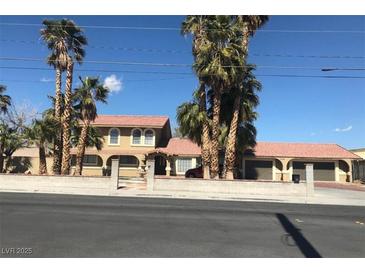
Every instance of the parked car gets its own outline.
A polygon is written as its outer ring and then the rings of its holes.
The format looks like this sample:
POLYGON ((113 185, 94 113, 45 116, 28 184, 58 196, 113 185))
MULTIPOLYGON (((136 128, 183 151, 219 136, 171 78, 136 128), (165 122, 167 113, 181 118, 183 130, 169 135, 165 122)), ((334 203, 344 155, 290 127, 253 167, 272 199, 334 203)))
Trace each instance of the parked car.
POLYGON ((188 178, 203 178, 203 170, 202 166, 199 166, 199 167, 187 170, 185 174, 185 177, 188 178))

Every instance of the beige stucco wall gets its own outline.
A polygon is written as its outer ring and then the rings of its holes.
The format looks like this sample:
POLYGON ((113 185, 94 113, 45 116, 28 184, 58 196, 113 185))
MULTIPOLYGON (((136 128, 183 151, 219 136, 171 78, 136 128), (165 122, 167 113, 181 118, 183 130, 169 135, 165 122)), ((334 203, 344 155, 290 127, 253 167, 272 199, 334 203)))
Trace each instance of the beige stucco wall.
POLYGON ((142 130, 142 140, 142 144, 138 145, 132 144, 131 134, 132 132, 135 128, 126 128, 114 127, 119 130, 120 134, 119 144, 109 144, 109 131, 113 128, 111 127, 98 127, 98 129, 103 137, 104 138, 104 142, 103 151, 107 152, 109 150, 114 150, 119 149, 123 150, 144 151, 147 149, 151 150, 152 149, 160 142, 161 134, 161 129, 157 128, 148 128, 148 129, 152 129, 155 133, 155 144, 151 145, 147 145, 143 144, 144 142, 144 138, 143 133, 146 129, 147 128, 137 128, 141 130, 142 130))
POLYGON ((365 148, 363 149, 349 150, 352 152, 362 158, 365 159, 365 148))

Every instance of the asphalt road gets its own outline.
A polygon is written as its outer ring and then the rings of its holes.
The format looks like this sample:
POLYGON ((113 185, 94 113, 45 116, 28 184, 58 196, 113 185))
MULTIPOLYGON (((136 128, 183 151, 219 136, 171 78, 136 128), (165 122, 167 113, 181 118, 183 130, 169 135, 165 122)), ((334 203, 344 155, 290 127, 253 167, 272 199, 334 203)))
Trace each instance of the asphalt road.
POLYGON ((206 200, 159 199, 151 198, 127 198, 8 193, 0 193, 0 257, 13 257, 365 257, 365 224, 365 207, 283 204, 274 203, 230 202, 206 200))

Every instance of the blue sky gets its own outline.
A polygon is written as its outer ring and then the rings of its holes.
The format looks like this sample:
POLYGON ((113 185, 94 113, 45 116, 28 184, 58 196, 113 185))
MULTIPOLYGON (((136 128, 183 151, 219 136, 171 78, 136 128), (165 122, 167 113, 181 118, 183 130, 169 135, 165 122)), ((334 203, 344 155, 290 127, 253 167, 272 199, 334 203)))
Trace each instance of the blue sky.
MULTIPOLYGON (((364 33, 341 32, 258 32, 250 44, 250 62, 262 66, 276 66, 276 68, 258 67, 257 78, 263 83, 263 90, 260 94, 259 118, 256 123, 259 141, 309 142, 318 143, 337 143, 347 148, 365 147, 365 79, 302 78, 292 77, 275 77, 266 75, 356 76, 365 77, 365 71, 343 71, 321 72, 320 67, 365 67, 365 58, 320 58, 307 56, 338 56, 365 57, 365 16, 271 16, 269 21, 262 30, 360 30, 364 33), (282 55, 291 55, 297 57, 286 57, 282 55), (298 69, 292 67, 308 67, 298 69)), ((98 111, 104 114, 143 114, 168 115, 174 128, 177 105, 189 100, 197 82, 190 67, 163 67, 132 65, 86 63, 76 67, 75 76, 98 76, 104 81, 108 76, 115 89, 119 88, 113 77, 121 81, 121 90, 112 92, 107 105, 100 105, 98 111), (96 71, 77 71, 77 69, 90 70, 96 71)), ((176 30, 140 30, 85 28, 85 33, 89 41, 85 61, 118 61, 152 63, 192 64, 191 39, 183 36, 176 30)), ((54 72, 42 61, 8 61, 0 60, 0 67, 22 67, 42 69, 10 69, 0 68, 0 82, 5 85, 16 104, 29 103, 40 112, 49 106, 47 94, 54 94, 54 72)), ((0 57, 46 58, 48 51, 39 38, 39 26, 16 26, 0 25, 0 57)), ((121 26, 144 27, 179 27, 184 17, 180 16, 66 16, 82 26, 121 26)), ((40 24, 44 18, 61 18, 56 16, 0 16, 0 23, 21 23, 40 24)))

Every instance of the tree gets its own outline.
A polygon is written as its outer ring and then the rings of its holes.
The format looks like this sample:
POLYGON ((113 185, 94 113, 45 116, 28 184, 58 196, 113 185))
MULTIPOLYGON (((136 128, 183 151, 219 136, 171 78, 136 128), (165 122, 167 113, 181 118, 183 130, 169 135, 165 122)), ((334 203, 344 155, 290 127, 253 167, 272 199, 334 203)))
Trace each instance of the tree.
MULTIPOLYGON (((57 147, 60 143, 60 137, 63 141, 61 171, 62 174, 68 174, 70 166, 70 131, 71 115, 72 93, 72 82, 74 61, 75 61, 81 64, 85 55, 84 46, 87 45, 87 40, 82 31, 73 21, 66 19, 60 20, 44 20, 43 23, 45 27, 41 32, 42 37, 46 42, 51 53, 48 59, 48 63, 56 67, 56 93, 55 116, 62 124, 62 138, 61 136, 55 141, 57 147), (66 83, 65 88, 64 111, 60 114, 61 88, 61 73, 66 69, 66 83)), ((55 151, 54 166, 55 171, 59 172, 59 160, 60 156, 57 148, 55 151)))
POLYGON ((255 143, 256 130, 253 123, 257 116, 255 109, 259 103, 257 92, 261 90, 261 85, 259 81, 257 81, 252 72, 253 69, 249 69, 243 82, 237 87, 229 93, 226 94, 226 101, 222 106, 229 106, 229 109, 222 109, 222 112, 227 115, 223 119, 229 127, 227 134, 225 146, 225 156, 223 174, 222 178, 234 179, 234 169, 237 163, 236 159, 239 152, 244 150, 247 145, 254 145, 255 143), (247 138, 244 140, 240 140, 243 138, 247 138), (237 97, 240 101, 238 102, 237 97))
POLYGON ((62 80, 62 74, 65 70, 67 65, 67 59, 68 51, 66 42, 68 35, 66 23, 66 20, 43 20, 44 27, 41 31, 41 38, 46 42, 48 47, 51 52, 47 59, 47 63, 55 68, 56 72, 55 79, 55 83, 54 112, 54 116, 56 120, 60 124, 59 130, 55 133, 53 152, 54 152, 53 165, 53 174, 61 174, 62 150, 62 140, 61 115, 62 111, 61 107, 62 103, 62 94, 61 90, 62 80))
POLYGON ((5 95, 6 87, 7 86, 1 85, 0 86, 0 113, 6 114, 8 111, 8 107, 12 106, 11 105, 11 97, 9 95, 5 95))
POLYGON ((19 131, 17 127, 13 127, 9 125, 2 122, 0 124, 0 173, 1 173, 5 172, 6 168, 4 170, 4 163, 6 159, 7 161, 7 166, 9 166, 13 153, 18 149, 24 146, 26 142, 25 141, 23 134, 19 131))
MULTIPOLYGON (((253 83, 249 80, 242 85, 240 78, 238 81, 232 91, 234 93, 235 99, 233 103, 233 114, 230 125, 225 155, 225 165, 223 177, 229 179, 234 179, 233 172, 234 167, 236 160, 236 150, 238 122, 239 121, 238 116, 241 108, 240 104, 241 102, 241 98, 245 90, 252 88, 253 87, 244 87, 245 84, 249 85, 253 83)), ((263 15, 255 16, 242 15, 240 16, 233 16, 235 23, 242 33, 242 37, 241 42, 244 63, 247 63, 248 45, 249 41, 249 37, 254 35, 255 31, 263 25, 268 21, 268 16, 261 16, 263 15)), ((246 78, 252 79, 250 68, 247 67, 246 78)))
POLYGON ((98 78, 87 77, 83 80, 80 76, 80 80, 82 83, 81 87, 75 89, 74 99, 75 103, 75 111, 79 114, 79 118, 82 125, 79 140, 77 147, 76 164, 76 168, 75 173, 78 175, 82 175, 83 160, 85 152, 86 143, 90 125, 90 123, 96 119, 97 115, 97 111, 96 102, 106 103, 106 99, 108 95, 109 91, 108 89, 103 87, 100 83, 98 78))
POLYGON ((58 124, 55 118, 49 116, 45 114, 42 119, 35 119, 30 128, 26 132, 27 137, 38 146, 39 150, 39 174, 41 175, 48 174, 46 158, 46 149, 48 145, 52 142, 54 136, 57 129, 58 124))
MULTIPOLYGON (((201 122, 202 130, 197 131, 201 134, 199 140, 199 144, 201 144, 202 150, 203 179, 208 179, 210 176, 209 168, 210 170, 210 149, 211 143, 210 134, 210 130, 206 113, 207 105, 206 100, 206 87, 204 79, 201 75, 197 75, 199 80, 199 88, 196 94, 198 99, 198 112, 195 112, 201 122)), ((209 20, 208 16, 187 16, 185 20, 182 24, 182 33, 186 35, 187 33, 191 33, 193 36, 193 42, 192 51, 195 61, 196 61, 200 53, 201 48, 207 43, 207 32, 206 32, 209 20)), ((184 127, 184 111, 188 110, 189 105, 180 107, 178 111, 182 112, 177 115, 181 118, 180 122, 184 127)), ((190 132, 188 128, 184 128, 189 132, 190 132)))
POLYGON ((210 152, 211 162, 211 177, 215 179, 219 178, 219 147, 220 125, 221 95, 227 90, 229 90, 233 83, 237 82, 243 78, 243 73, 245 68, 242 56, 241 37, 238 31, 238 25, 233 23, 231 16, 210 16, 206 27, 207 31, 207 39, 205 44, 201 47, 194 64, 194 68, 197 75, 204 79, 205 85, 213 90, 212 115, 212 128, 210 152))

